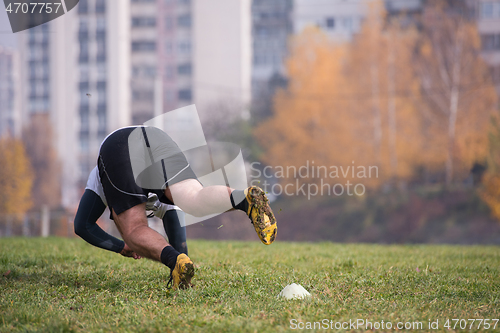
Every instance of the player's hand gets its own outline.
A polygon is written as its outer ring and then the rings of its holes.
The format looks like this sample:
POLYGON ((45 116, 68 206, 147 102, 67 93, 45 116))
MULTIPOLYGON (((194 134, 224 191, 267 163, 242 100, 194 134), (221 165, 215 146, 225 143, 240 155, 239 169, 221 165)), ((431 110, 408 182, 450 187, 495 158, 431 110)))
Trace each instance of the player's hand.
POLYGON ((128 246, 126 243, 123 249, 120 253, 122 256, 129 257, 136 259, 141 259, 141 256, 140 256, 129 247, 128 246))

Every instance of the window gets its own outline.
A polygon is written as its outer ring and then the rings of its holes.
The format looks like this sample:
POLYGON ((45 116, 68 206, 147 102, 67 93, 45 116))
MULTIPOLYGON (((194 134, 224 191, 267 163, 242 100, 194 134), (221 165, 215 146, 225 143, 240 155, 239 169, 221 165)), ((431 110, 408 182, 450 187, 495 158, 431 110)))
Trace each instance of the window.
POLYGON ((106 82, 104 81, 98 81, 96 86, 98 91, 105 91, 106 89, 106 82))
POLYGON ((343 26, 345 30, 350 31, 352 31, 353 24, 352 20, 353 21, 351 17, 346 17, 342 19, 343 26))
POLYGON ((180 15, 177 19, 177 23, 179 27, 188 28, 192 27, 191 26, 191 15, 189 14, 183 14, 185 15, 180 15))
POLYGON ((172 54, 173 54, 173 47, 172 42, 168 41, 166 41, 165 44, 165 53, 169 55, 172 54))
POLYGON ((105 62, 106 58, 106 47, 105 40, 101 39, 100 39, 96 41, 97 47, 97 54, 96 61, 99 62, 105 62))
POLYGON ((35 66, 31 66, 29 67, 30 69, 30 79, 32 80, 36 79, 38 75, 37 74, 37 67, 35 66))
POLYGON ((485 51, 489 51, 500 50, 500 34, 483 34, 481 36, 482 50, 485 51))
POLYGON ((96 30, 106 30, 106 21, 105 17, 101 17, 101 16, 96 18, 96 30))
POLYGON ((133 90, 132 95, 133 100, 137 101, 152 100, 154 97, 154 91, 152 90, 133 90))
POLYGON ((168 31, 173 29, 173 22, 172 17, 167 16, 166 18, 165 16, 165 30, 167 30, 168 31))
POLYGON ((97 17, 96 20, 96 39, 100 40, 104 40, 106 36, 106 21, 104 17, 97 17))
POLYGON ((79 90, 85 93, 87 93, 89 90, 89 82, 87 81, 83 81, 79 82, 79 90))
POLYGON ((255 54, 254 57, 254 64, 257 65, 263 65, 267 64, 267 58, 265 54, 260 54, 262 55, 255 54))
POLYGON ((106 105, 106 91, 105 89, 103 90, 98 90, 97 97, 98 97, 97 100, 98 105, 106 105))
POLYGON ((106 80, 106 76, 107 72, 106 69, 106 64, 104 63, 98 63, 97 66, 97 80, 106 80))
POLYGON ((98 13, 104 13, 106 8, 105 4, 105 0, 96 0, 96 7, 95 12, 98 13))
POLYGON ((329 29, 333 29, 335 26, 335 21, 333 17, 330 17, 326 18, 326 27, 329 29))
POLYGON ((80 132, 88 132, 89 130, 89 113, 86 111, 82 111, 84 112, 80 112, 80 132))
POLYGON ((105 103, 101 104, 98 104, 97 107, 97 111, 98 113, 102 113, 106 112, 106 110, 107 104, 105 103))
POLYGON ((85 106, 89 105, 89 96, 86 95, 90 92, 86 91, 80 91, 80 105, 85 106))
POLYGON ((132 26, 135 27, 152 27, 156 26, 156 18, 154 17, 132 17, 132 26))
POLYGON ((171 103, 175 101, 175 96, 174 91, 170 90, 166 90, 165 93, 165 99, 167 103, 171 103))
POLYGON ((79 108, 80 112, 79 110, 80 114, 86 112, 88 113, 89 111, 89 105, 80 105, 79 108))
POLYGON ((192 73, 192 67, 190 63, 186 63, 188 64, 183 64, 178 66, 177 69, 178 74, 189 75, 192 73))
POLYGON ((88 12, 88 0, 80 0, 78 3, 78 13, 84 14, 88 12))
POLYGON ((88 44, 85 40, 85 42, 82 41, 80 44, 79 63, 88 63, 89 59, 89 55, 88 52, 89 52, 88 48, 88 44))
POLYGON ((106 53, 106 45, 105 40, 100 39, 96 41, 97 49, 97 54, 102 54, 106 53))
POLYGON ((153 41, 134 41, 136 42, 132 42, 132 51, 138 52, 143 51, 155 51, 156 49, 156 43, 153 41))
POLYGON ((96 40, 101 41, 105 41, 106 37, 106 32, 103 30, 96 30, 96 40))
POLYGON ((97 113, 98 119, 98 127, 97 132, 98 130, 98 135, 103 135, 106 131, 107 124, 106 113, 104 112, 99 112, 97 113))
POLYGON ((269 36, 269 29, 265 27, 256 27, 255 30, 255 34, 260 37, 265 37, 269 36))
POLYGON ((29 47, 29 58, 31 59, 35 59, 40 58, 40 49, 35 47, 31 47, 30 49, 29 47))
POLYGON ((187 55, 191 53, 191 44, 190 40, 185 40, 183 41, 179 41, 178 43, 178 47, 179 53, 187 55))
POLYGON ((174 70, 172 65, 169 65, 165 66, 165 77, 168 79, 172 79, 174 76, 174 70))
POLYGON ((156 67, 152 66, 142 65, 144 66, 134 66, 132 70, 132 74, 135 76, 155 77, 156 75, 156 67))
POLYGON ((493 9, 494 5, 492 1, 485 1, 480 3, 480 12, 481 18, 493 18, 493 9))
POLYGON ((83 18, 80 21, 79 27, 78 36, 80 42, 88 40, 88 27, 87 20, 83 18))
POLYGON ((88 66, 82 64, 82 65, 78 66, 80 67, 80 81, 88 81, 89 79, 89 73, 88 66))
POLYGON ((192 99, 192 93, 191 89, 182 89, 178 91, 178 96, 179 100, 186 101, 191 101, 192 99))
POLYGON ((143 69, 143 75, 147 77, 156 77, 156 67, 154 66, 144 66, 143 69))

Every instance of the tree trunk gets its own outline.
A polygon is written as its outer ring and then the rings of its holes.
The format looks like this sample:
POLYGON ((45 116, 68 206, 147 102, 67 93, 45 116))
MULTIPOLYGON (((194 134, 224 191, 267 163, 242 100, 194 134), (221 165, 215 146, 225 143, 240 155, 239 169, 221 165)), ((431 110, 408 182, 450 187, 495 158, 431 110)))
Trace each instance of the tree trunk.
POLYGON ((398 163, 396 149, 396 134, 397 134, 395 94, 394 69, 394 49, 392 43, 391 37, 390 35, 388 41, 389 45, 388 66, 388 114, 389 136, 389 150, 390 158, 391 174, 391 178, 395 181, 397 178, 397 165, 398 163))
MULTIPOLYGON (((450 185, 453 179, 453 169, 454 165, 453 161, 454 153, 455 139, 456 125, 458 110, 459 94, 460 72, 460 63, 461 43, 461 39, 459 34, 457 44, 455 48, 455 57, 453 65, 452 76, 452 85, 450 93, 450 106, 448 124, 448 147, 447 152, 445 184, 448 186, 450 185)), ((457 33, 460 34, 460 31, 457 33)))
POLYGON ((454 86, 451 92, 450 97, 450 110, 448 126, 448 144, 446 166, 446 184, 448 187, 451 183, 453 178, 453 160, 455 140, 455 132, 456 122, 458 110, 458 102, 459 96, 458 87, 454 86))
POLYGON ((376 64, 374 60, 371 66, 371 72, 372 94, 372 105, 374 124, 374 144, 376 160, 379 165, 381 158, 381 148, 382 126, 382 122, 380 109, 379 94, 379 90, 378 69, 376 64))

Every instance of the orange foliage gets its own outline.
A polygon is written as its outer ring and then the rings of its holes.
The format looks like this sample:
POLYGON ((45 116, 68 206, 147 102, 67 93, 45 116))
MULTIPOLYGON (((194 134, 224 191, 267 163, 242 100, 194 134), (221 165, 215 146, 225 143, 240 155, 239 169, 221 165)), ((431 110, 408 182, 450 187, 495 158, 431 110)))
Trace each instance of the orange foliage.
MULTIPOLYGON (((428 95, 423 96, 422 79, 428 79, 418 72, 415 63, 434 65, 435 45, 426 42, 428 36, 422 35, 413 28, 402 28, 396 19, 387 20, 382 2, 374 2, 360 31, 351 42, 341 44, 330 41, 326 35, 317 28, 308 28, 292 39, 290 46, 291 55, 286 64, 290 86, 277 92, 274 101, 274 116, 256 128, 255 135, 265 150, 262 160, 271 166, 292 166, 299 167, 313 161, 315 165, 334 166, 378 166, 379 178, 363 179, 363 184, 368 187, 376 188, 389 182, 412 179, 420 166, 432 170, 444 170, 448 145, 448 114, 436 112, 428 95)), ((487 156, 487 130, 490 118, 498 100, 494 88, 486 76, 486 68, 477 51, 479 47, 476 28, 471 25, 464 25, 459 32, 463 35, 463 58, 470 66, 462 71, 461 82, 466 85, 482 80, 481 89, 471 89, 461 92, 456 123, 456 135, 454 139, 454 158, 458 175, 464 176, 474 162, 487 156)), ((444 101, 450 96, 445 90, 436 90, 433 94, 441 94, 444 101)), ((301 182, 318 182, 318 179, 302 179, 301 182)), ((324 179, 335 184, 339 179, 324 179)), ((352 179, 350 173, 345 179, 352 179)))
POLYGON ((17 217, 21 216, 30 208, 32 203, 31 198, 33 179, 33 173, 23 145, 21 141, 8 137, 0 139, 0 215, 9 216, 17 215, 17 217))

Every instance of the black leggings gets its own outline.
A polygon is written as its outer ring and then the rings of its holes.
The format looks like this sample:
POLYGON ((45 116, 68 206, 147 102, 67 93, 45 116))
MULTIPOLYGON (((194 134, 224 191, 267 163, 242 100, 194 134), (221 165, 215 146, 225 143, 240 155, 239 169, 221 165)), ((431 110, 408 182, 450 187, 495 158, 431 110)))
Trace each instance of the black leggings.
MULTIPOLYGON (((74 222, 75 233, 89 243, 95 246, 118 253, 122 251, 125 243, 121 240, 108 234, 98 226, 96 222, 103 213, 106 207, 99 196, 93 191, 86 189, 81 199, 74 222)), ((168 210, 162 218, 165 231, 167 235, 170 244, 179 252, 187 254, 186 233, 186 228, 181 226, 181 221, 184 222, 184 212, 176 210, 168 210)))
POLYGON ((186 239, 186 227, 181 227, 181 221, 185 224, 185 212, 178 210, 168 210, 163 217, 163 225, 168 238, 169 242, 178 252, 188 254, 186 239))

